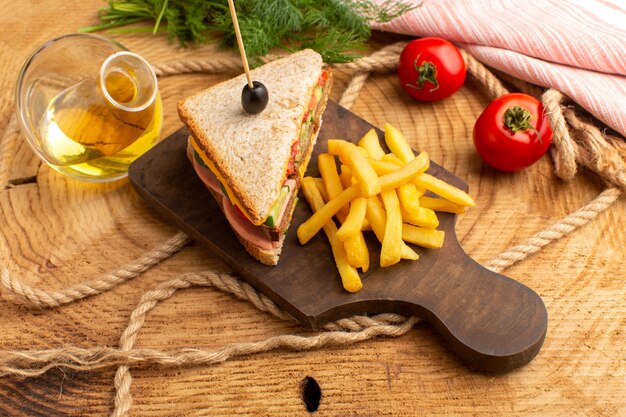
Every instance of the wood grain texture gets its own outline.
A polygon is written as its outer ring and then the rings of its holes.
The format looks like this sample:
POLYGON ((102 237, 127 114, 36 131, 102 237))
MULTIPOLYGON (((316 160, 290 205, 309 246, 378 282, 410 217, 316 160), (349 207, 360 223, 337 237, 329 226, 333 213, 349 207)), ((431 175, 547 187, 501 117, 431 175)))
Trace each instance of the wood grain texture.
MULTIPOLYGON (((464 415, 569 416, 617 416, 626 414, 626 342, 625 270, 626 204, 622 200, 585 227, 505 272, 536 291, 545 301, 551 323, 541 353, 528 365, 503 377, 470 373, 448 350, 430 326, 422 325, 400 339, 379 339, 355 345, 312 352, 276 352, 240 359, 210 368, 133 370, 134 416, 308 415, 300 397, 299 381, 310 374, 321 384, 322 400, 317 416, 455 416, 464 415)), ((585 173, 569 184, 555 178, 548 158, 517 174, 500 174, 484 166, 474 152, 471 137, 473 123, 487 101, 477 88, 469 84, 445 102, 432 104, 416 103, 402 93, 393 74, 371 76, 352 111, 379 127, 387 120, 404 131, 414 147, 427 151, 430 157, 467 182, 479 206, 460 218, 456 230, 464 250, 482 263, 592 199, 603 188, 600 182, 585 173)), ((126 181, 105 185, 82 184, 59 176, 38 162, 26 145, 21 143, 11 168, 13 178, 37 175, 37 181, 0 193, 0 261, 27 282, 46 288, 64 287, 127 262, 175 233, 145 206, 126 181)), ((115 345, 142 293, 177 274, 214 268, 229 270, 200 247, 191 246, 145 275, 107 294, 53 311, 27 311, 0 300, 0 349, 14 349, 55 347, 72 344, 80 346, 115 345)), ((305 328, 279 321, 217 290, 193 289, 181 291, 149 315, 137 347, 168 349, 193 346, 214 347, 237 341, 252 341, 284 333, 309 334, 305 328)), ((100 0, 55 2, 3 2, 3 9, 12 11, 0 15, 0 111, 3 116, 12 111, 12 87, 23 59, 43 41, 96 22, 96 10, 104 4, 100 0)), ((52 372, 34 379, 0 378, 0 416, 105 416, 111 411, 113 370, 93 373, 52 372)), ((116 34, 112 37, 156 63, 191 55, 226 53, 211 46, 185 50, 168 43, 164 36, 116 34)), ((182 127, 175 112, 176 99, 227 77, 194 74, 159 80, 165 106, 164 137, 182 127)), ((338 71, 333 96, 337 100, 348 76, 338 71)), ((376 44, 390 40, 383 36, 376 44)))

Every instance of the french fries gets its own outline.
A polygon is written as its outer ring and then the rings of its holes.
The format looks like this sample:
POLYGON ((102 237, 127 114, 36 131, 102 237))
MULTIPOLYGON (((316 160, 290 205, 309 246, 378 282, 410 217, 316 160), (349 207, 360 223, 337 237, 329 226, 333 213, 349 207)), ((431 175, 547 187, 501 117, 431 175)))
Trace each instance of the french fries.
MULTIPOLYGON (((417 195, 421 198, 425 193, 426 190, 422 188, 415 186, 417 195)), ((413 183, 415 185, 413 180, 412 184, 413 183)), ((421 206, 422 206, 421 202, 420 205, 421 206)))
POLYGON ((339 230, 337 236, 340 241, 344 242, 350 238, 357 236, 360 232, 362 228, 366 212, 366 199, 360 196, 350 203, 349 213, 339 230))
POLYGON ((335 155, 339 156, 340 160, 351 169, 353 175, 356 179, 359 186, 364 197, 369 197, 380 193, 381 189, 378 176, 367 160, 365 156, 359 151, 357 146, 349 142, 338 140, 329 140, 329 153, 335 155), (331 142, 334 144, 331 151, 331 142))
MULTIPOLYGON (((380 243, 383 244, 386 227, 386 218, 387 216, 385 210, 376 197, 367 198, 367 211, 366 215, 375 234, 380 243)), ((415 260, 420 256, 403 242, 402 241, 401 256, 402 259, 415 260)))
POLYGON ((433 176, 424 173, 415 177, 414 183, 419 187, 430 191, 454 203, 464 206, 475 206, 475 203, 469 194, 433 176))
POLYGON ((408 242, 427 248, 441 248, 443 245, 445 232, 438 230, 434 230, 426 229, 407 224, 402 224, 402 239, 408 242))
POLYGON ((359 146, 367 150, 371 159, 377 160, 381 160, 385 154, 384 150, 382 148, 377 134, 374 129, 370 129, 363 137, 358 143, 358 147, 359 146))
POLYGON ((300 242, 303 246, 305 244, 322 229, 325 224, 342 208, 360 195, 359 187, 355 184, 345 190, 335 198, 331 199, 312 215, 308 220, 301 224, 297 230, 297 234, 300 242))
POLYGON ((434 211, 423 207, 418 207, 416 211, 411 211, 403 210, 402 215, 404 222, 417 226, 422 227, 428 229, 435 229, 439 226, 439 221, 434 211))
MULTIPOLYGON (((330 200, 340 195, 344 188, 341 183, 336 166, 335 158, 331 155, 327 153, 321 153, 318 158, 318 168, 326 189, 328 198, 324 200, 326 201, 330 200)), ((339 217, 347 216, 348 212, 347 207, 342 207, 338 214, 343 215, 339 217)))
POLYGON ((400 201, 401 205, 406 211, 411 212, 415 212, 419 210, 420 204, 420 196, 415 185, 411 183, 407 183, 400 186, 397 190, 398 197, 400 201))
POLYGON ((369 152, 365 148, 361 147, 356 147, 356 148, 365 158, 369 158, 370 156, 369 152))
POLYGON ((382 157, 382 161, 392 163, 399 166, 403 166, 404 164, 397 156, 392 153, 388 154, 386 154, 382 157))
POLYGON ((420 155, 399 169, 383 176, 379 178, 379 184, 382 191, 392 190, 414 179, 419 174, 427 170, 430 162, 426 153, 422 152, 420 155))
POLYGON ((442 198, 435 198, 424 196, 419 196, 419 206, 430 209, 434 211, 454 213, 457 214, 465 214, 465 207, 442 198))
POLYGON ((351 169, 347 166, 342 164, 340 169, 341 171, 340 175, 340 180, 344 189, 349 187, 352 183, 353 178, 351 169))
POLYGON ((315 183, 324 201, 328 201, 329 199, 325 184, 324 183, 322 179, 323 178, 311 178, 315 183))
POLYGON ((413 151, 406 140, 403 134, 399 130, 392 126, 387 122, 384 127, 385 131, 385 140, 387 145, 392 152, 396 156, 404 163, 408 163, 415 158, 413 151))
POLYGON ((387 214, 385 231, 383 239, 380 260, 380 267, 387 267, 399 262, 401 258, 402 236, 402 217, 400 211, 400 204, 394 189, 381 192, 385 209, 387 214))
POLYGON ((350 238, 344 242, 344 247, 348 261, 351 265, 357 268, 361 268, 364 273, 368 271, 370 262, 368 249, 364 237, 363 233, 359 231, 359 233, 355 236, 350 238))
MULTIPOLYGON (((337 268, 341 277, 343 287, 349 292, 358 292, 362 287, 362 282, 359 276, 358 272, 354 266, 350 265, 344 246, 336 237, 337 227, 330 218, 324 225, 324 230, 330 243, 337 268)), ((324 206, 324 202, 314 181, 309 177, 302 178, 302 187, 303 193, 313 211, 316 213, 324 206)))
POLYGON ((404 260, 416 260, 420 257, 407 243, 430 249, 440 248, 444 245, 445 232, 436 229, 440 224, 435 211, 455 213, 464 213, 466 207, 475 205, 473 199, 465 192, 435 177, 426 173, 431 163, 425 151, 416 156, 401 132, 392 126, 386 123, 384 140, 392 153, 385 153, 375 129, 371 130, 359 140, 358 145, 339 139, 328 140, 328 153, 319 154, 318 163, 321 178, 304 177, 302 186, 306 198, 313 210, 313 215, 298 227, 297 234, 300 244, 305 244, 323 228, 328 237, 344 288, 351 292, 357 291, 363 287, 356 268, 366 272, 370 267, 370 256, 364 234, 365 230, 372 230, 380 243, 380 267, 388 267, 404 260), (426 189, 443 198, 435 198, 424 196, 426 189), (337 217, 341 225, 338 230, 332 216, 337 217), (341 162, 339 173, 335 157, 341 162))
MULTIPOLYGON (((320 178, 312 178, 315 182, 325 202, 327 202, 329 199, 323 180, 320 178)), ((348 168, 344 165, 342 165, 342 172, 340 176, 341 181, 343 186, 344 177, 346 172, 351 177, 346 180, 349 181, 348 186, 352 185, 352 181, 351 173, 348 168)), ((370 231, 372 230, 369 224, 369 222, 366 217, 363 221, 361 231, 370 231)), ((341 223, 346 219, 339 214, 337 216, 341 223)))
POLYGON ((382 160, 376 160, 369 157, 368 161, 374 170, 375 170, 376 174, 380 176, 389 174, 394 172, 400 169, 403 164, 399 165, 388 161, 382 160))

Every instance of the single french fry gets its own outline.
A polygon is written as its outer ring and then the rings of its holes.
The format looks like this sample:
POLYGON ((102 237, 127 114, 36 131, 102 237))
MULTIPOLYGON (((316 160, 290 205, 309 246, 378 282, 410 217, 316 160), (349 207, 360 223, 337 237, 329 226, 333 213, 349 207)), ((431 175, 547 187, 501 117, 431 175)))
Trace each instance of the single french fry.
POLYGON ((302 179, 301 184, 301 188, 306 199, 313 212, 317 212, 326 204, 322 196, 317 187, 317 179, 313 177, 307 176, 302 179), (317 192, 312 189, 312 185, 315 185, 317 189, 317 192))
POLYGON ((417 260, 419 259, 419 255, 410 247, 403 241, 402 242, 402 246, 401 251, 402 249, 401 257, 402 259, 411 260, 417 260))
MULTIPOLYGON (((338 196, 344 189, 341 183, 338 173, 334 156, 327 153, 321 153, 318 158, 318 167, 321 176, 326 188, 328 197, 326 201, 331 200, 338 196)), ((341 214, 342 220, 348 215, 349 209, 347 206, 341 208, 338 214, 341 214)))
MULTIPOLYGON (((352 175, 350 168, 345 165, 341 165, 340 179, 344 188, 347 188, 354 183, 352 175)), ((367 218, 365 218, 362 227, 361 231, 372 231, 371 227, 367 218)))
POLYGON ((421 207, 428 208, 434 211, 445 212, 460 214, 465 214, 465 207, 442 198, 437 198, 422 196, 420 196, 419 201, 421 207))
MULTIPOLYGON (((311 178, 314 180, 317 187, 325 203, 329 201, 330 199, 326 190, 326 187, 324 183, 322 178, 316 178, 311 178)), ((341 224, 345 221, 346 215, 345 215, 340 212, 339 212, 335 215, 341 224)))
POLYGON ((379 177, 379 183, 382 191, 392 190, 400 186, 413 180, 416 176, 425 172, 428 168, 430 162, 426 153, 422 152, 414 159, 399 169, 383 176, 379 177))
POLYGON ((387 161, 381 160, 377 160, 370 158, 367 160, 377 174, 377 175, 382 176, 399 170, 402 166, 387 161))
POLYGON ((343 190, 336 167, 336 164, 334 156, 327 153, 323 153, 318 156, 318 167, 322 179, 324 183, 330 200, 340 194, 343 190))
MULTIPOLYGON (((353 293, 359 291, 362 287, 362 283, 356 268, 349 264, 343 243, 338 240, 336 236, 337 228, 333 221, 331 220, 324 224, 324 231, 331 245, 332 250, 336 265, 340 275, 344 289, 353 293)), ((303 193, 313 211, 317 212, 325 206, 321 195, 314 181, 313 182, 309 176, 302 179, 302 187, 303 193)))
POLYGON ((404 209, 410 212, 416 211, 420 206, 419 200, 420 196, 415 185, 411 183, 406 183, 397 188, 397 192, 401 205, 404 209))
POLYGON ((343 145, 344 144, 348 143, 347 141, 339 139, 330 139, 327 141, 327 145, 328 153, 332 155, 338 155, 338 150, 337 152, 338 147, 343 145))
POLYGON ((421 207, 417 207, 419 208, 415 211, 409 212, 409 211, 402 209, 402 215, 403 221, 410 224, 428 229, 435 229, 439 226, 439 221, 436 214, 433 210, 421 207))
POLYGON ((401 260, 402 236, 402 218, 400 210, 400 204, 395 190, 388 190, 381 193, 387 215, 385 232, 380 256, 380 267, 387 267, 397 263, 401 260))
POLYGON ((381 189, 379 182, 378 176, 367 160, 365 156, 359 151, 357 146, 351 143, 343 141, 336 141, 332 152, 329 144, 329 153, 338 155, 341 161, 351 169, 353 175, 356 179, 362 194, 365 198, 380 193, 381 189))
POLYGON ((362 137, 358 143, 358 146, 363 148, 367 150, 369 154, 369 157, 376 160, 380 160, 385 154, 384 150, 381 148, 379 139, 375 129, 372 128, 362 137))
POLYGON ((322 178, 316 177, 311 177, 318 189, 323 199, 326 203, 329 199, 325 184, 324 183, 322 178))
POLYGON ((360 256, 361 258, 361 263, 360 267, 362 271, 362 272, 366 273, 369 269, 370 263, 370 259, 369 252, 366 241, 365 240, 364 235, 362 232, 357 236, 361 242, 360 246, 361 252, 360 256))
POLYGON ((385 133, 385 140, 387 145, 392 152, 404 163, 408 163, 415 158, 413 151, 406 140, 402 132, 388 123, 386 123, 384 127, 385 133))
POLYGON ((360 268, 361 262, 360 255, 361 251, 359 247, 360 245, 360 241, 357 236, 355 236, 341 243, 343 243, 347 259, 350 265, 356 268, 360 268))
MULTIPOLYGON (((380 177, 393 173, 400 170, 403 166, 407 166, 392 155, 397 161, 397 163, 389 162, 387 157, 380 161, 369 158, 368 161, 375 171, 380 177)), ((420 197, 424 194, 426 190, 420 186, 417 185, 418 181, 415 179, 420 175, 418 175, 409 182, 416 186, 415 187, 416 191, 420 197)), ((430 163, 428 160, 428 167, 430 163)), ((389 156, 387 153, 386 157, 389 156)), ((383 181, 387 181, 386 179, 383 181)), ((418 184, 422 184, 421 182, 418 184)))
POLYGON ((329 139, 327 143, 328 153, 332 155, 340 156, 341 152, 338 148, 343 146, 348 145, 354 146, 356 150, 360 152, 365 158, 369 158, 370 155, 366 148, 358 147, 351 142, 345 140, 339 139, 329 139))
POLYGON ((397 156, 392 153, 388 153, 390 154, 386 154, 382 157, 382 161, 383 161, 395 164, 395 165, 402 166, 406 164, 397 157, 397 156))
POLYGON ((340 168, 340 175, 339 173, 340 180, 344 189, 349 187, 352 183, 352 173, 351 169, 347 166, 342 164, 340 168))
POLYGON ((445 232, 440 230, 434 230, 417 227, 409 224, 402 224, 402 240, 427 248, 441 248, 444 242, 445 232))
POLYGON ((356 236, 360 233, 366 213, 366 200, 362 196, 353 200, 350 204, 349 213, 339 230, 337 236, 340 241, 344 242, 348 239, 356 236))
POLYGON ((344 246, 348 261, 351 265, 357 268, 361 268, 363 272, 367 272, 370 263, 369 252, 362 232, 359 232, 357 235, 348 239, 344 242, 344 246))
MULTIPOLYGON (((382 243, 384 239, 386 224, 386 212, 376 197, 367 198, 367 209, 366 216, 378 240, 382 243)), ((402 241, 401 255, 402 259, 416 260, 420 257, 416 252, 403 242, 402 241)))
POLYGON ((431 175, 423 173, 415 177, 414 182, 418 187, 431 191, 448 200, 463 206, 475 206, 475 203, 471 196, 463 191, 431 175))
POLYGON ((351 201, 360 196, 359 185, 352 185, 335 198, 330 200, 322 207, 318 210, 307 220, 298 227, 297 232, 298 237, 301 244, 305 244, 322 229, 323 226, 330 221, 335 214, 344 206, 350 203, 351 201))

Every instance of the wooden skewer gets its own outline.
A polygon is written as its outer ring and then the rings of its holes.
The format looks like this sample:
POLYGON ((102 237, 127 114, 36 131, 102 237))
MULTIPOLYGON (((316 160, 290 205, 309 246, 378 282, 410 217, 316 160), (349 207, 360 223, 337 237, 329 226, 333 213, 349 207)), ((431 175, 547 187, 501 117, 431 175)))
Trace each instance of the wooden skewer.
POLYGON ((244 70, 247 78, 249 88, 252 89, 253 88, 253 84, 247 59, 243 42, 239 26, 235 8, 234 4, 234 0, 228 0, 229 7, 231 15, 236 37, 241 56, 242 61, 244 70))

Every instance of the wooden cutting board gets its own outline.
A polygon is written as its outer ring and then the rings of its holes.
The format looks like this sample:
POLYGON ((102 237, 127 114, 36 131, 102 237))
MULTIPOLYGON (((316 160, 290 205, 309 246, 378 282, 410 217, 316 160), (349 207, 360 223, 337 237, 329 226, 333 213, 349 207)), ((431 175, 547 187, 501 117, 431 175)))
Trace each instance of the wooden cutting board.
MULTIPOLYGON (((456 215, 439 212, 440 228, 446 232, 444 247, 436 250, 414 247, 421 257, 418 261, 404 261, 392 267, 381 269, 378 265, 379 244, 373 236, 368 236, 372 267, 362 277, 364 285, 360 292, 352 295, 343 290, 333 259, 330 246, 324 234, 320 233, 305 246, 300 245, 296 236, 296 228, 312 214, 303 197, 295 211, 292 224, 287 234, 279 263, 276 267, 263 265, 250 256, 239 243, 216 202, 196 175, 186 156, 187 131, 183 128, 164 140, 132 164, 128 176, 136 190, 154 210, 226 262, 243 278, 304 324, 315 328, 327 322, 357 314, 389 312, 419 316, 433 325, 470 367, 477 370, 503 372, 526 364, 537 354, 543 343, 547 327, 547 312, 542 300, 534 291, 518 282, 484 268, 469 257, 460 246, 454 230, 456 215)), ((327 149, 327 140, 333 138, 357 141, 373 126, 330 100, 323 117, 323 124, 307 175, 319 176, 316 165, 317 155, 327 149)), ((466 183, 432 161, 429 173, 464 190, 468 188, 466 183)), ((376 130, 382 139, 382 131, 376 130)))

